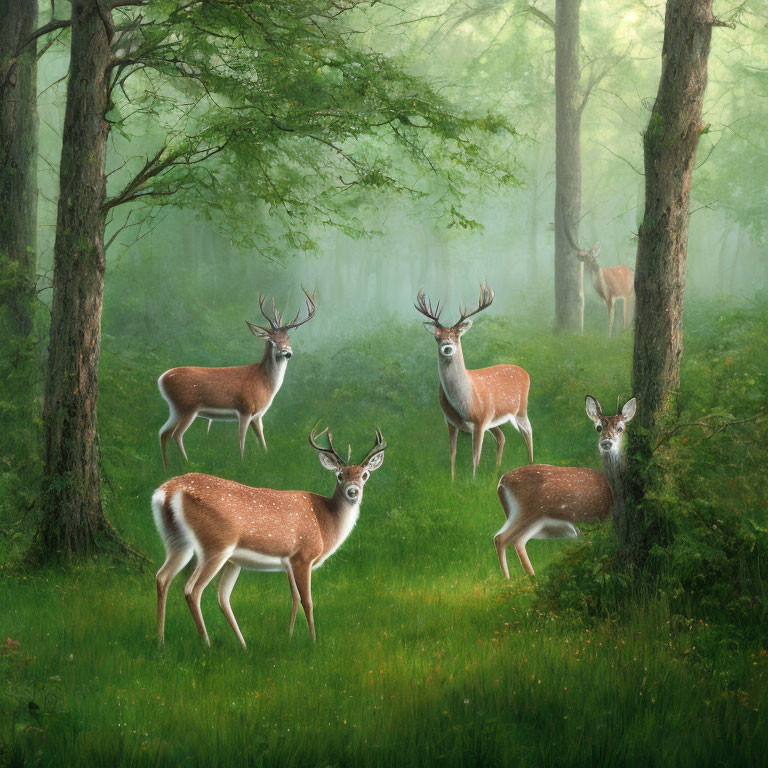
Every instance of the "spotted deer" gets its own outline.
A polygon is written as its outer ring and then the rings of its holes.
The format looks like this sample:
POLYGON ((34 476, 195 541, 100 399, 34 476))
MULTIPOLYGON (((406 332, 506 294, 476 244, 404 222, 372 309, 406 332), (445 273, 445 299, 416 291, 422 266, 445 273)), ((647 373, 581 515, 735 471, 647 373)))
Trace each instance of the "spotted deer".
MULTIPOLYGON (((623 265, 611 267, 601 267, 599 261, 601 246, 600 242, 595 243, 591 248, 586 250, 578 247, 569 236, 569 242, 576 252, 576 257, 586 268, 597 293, 606 304, 608 315, 608 338, 612 335, 614 320, 614 308, 617 300, 622 300, 623 310, 623 331, 631 325, 634 308, 634 272, 630 267, 623 265)), ((583 331, 583 306, 582 308, 582 333, 583 331)))
POLYGON ((603 463, 603 472, 579 467, 566 467, 541 464, 520 467, 503 475, 498 485, 498 495, 507 519, 495 536, 494 541, 503 575, 509 579, 506 551, 510 543, 514 546, 524 570, 531 575, 535 574, 526 550, 529 539, 570 538, 578 536, 577 525, 603 520, 624 503, 621 481, 623 455, 623 432, 636 413, 636 400, 631 398, 617 415, 605 416, 598 400, 590 395, 586 395, 586 410, 598 433, 598 447, 603 463))
POLYGON ((292 596, 289 638, 293 634, 298 602, 303 607, 312 640, 316 639, 311 591, 311 573, 333 554, 348 537, 357 521, 364 487, 372 472, 382 465, 386 448, 381 431, 377 429, 374 446, 360 464, 347 464, 334 449, 330 433, 327 448, 317 443, 327 429, 317 435, 310 433, 309 443, 317 451, 322 467, 335 473, 336 487, 331 498, 304 491, 285 491, 251 487, 209 475, 191 473, 168 480, 155 491, 152 498, 154 520, 165 545, 166 559, 156 577, 158 638, 163 644, 167 594, 172 580, 195 554, 196 566, 185 587, 185 595, 199 634, 210 645, 200 606, 203 591, 217 573, 221 571, 218 589, 220 607, 241 644, 246 645, 230 604, 230 596, 242 568, 260 571, 282 571, 287 574, 292 596))
POLYGON ((505 438, 501 425, 509 421, 523 437, 527 447, 530 461, 533 462, 533 446, 532 429, 527 416, 527 407, 530 377, 524 369, 515 365, 504 364, 473 370, 466 369, 460 337, 472 326, 471 317, 486 309, 493 302, 494 294, 487 283, 481 290, 477 308, 473 310, 459 306, 459 320, 449 328, 440 323, 442 308, 439 301, 434 308, 422 290, 418 293, 415 308, 428 319, 424 324, 434 335, 438 349, 439 401, 447 423, 450 443, 451 477, 455 476, 455 461, 458 431, 472 434, 473 462, 473 478, 480 460, 485 430, 490 430, 497 441, 497 467, 501 465, 505 438))
POLYGON ((173 437, 186 461, 187 457, 182 437, 196 417, 209 419, 209 428, 212 421, 238 421, 240 450, 244 456, 246 435, 250 424, 266 451, 262 420, 282 385, 288 361, 293 353, 288 333, 310 320, 315 315, 315 299, 302 288, 306 298, 306 316, 299 321, 300 309, 293 321, 285 324, 272 299, 272 312, 269 316, 264 310, 265 295, 261 294, 259 298, 260 311, 270 325, 264 327, 245 321, 252 333, 265 342, 262 358, 258 363, 232 367, 179 367, 168 370, 159 377, 158 384, 161 395, 169 405, 170 416, 159 432, 164 468, 168 469, 167 446, 168 438, 173 437))

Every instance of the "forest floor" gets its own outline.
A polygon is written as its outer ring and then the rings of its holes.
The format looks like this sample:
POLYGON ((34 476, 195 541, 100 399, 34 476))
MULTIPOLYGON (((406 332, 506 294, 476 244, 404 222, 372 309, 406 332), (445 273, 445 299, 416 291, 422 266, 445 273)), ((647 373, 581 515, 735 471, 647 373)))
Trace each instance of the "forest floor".
MULTIPOLYGON (((265 419, 267 454, 249 433, 244 461, 239 456, 235 425, 195 423, 186 435, 188 466, 171 446, 171 472, 164 475, 156 435, 167 414, 154 381, 172 363, 246 362, 241 348, 210 351, 210 359, 164 359, 162 354, 145 355, 109 337, 103 358, 100 406, 106 511, 114 526, 147 555, 153 564, 142 571, 104 557, 68 570, 24 570, 17 564, 23 536, 0 539, 0 634, 0 764, 55 766, 422 766, 434 765, 609 766, 757 765, 768 751, 768 655, 759 643, 730 638, 703 651, 696 644, 708 620, 702 615, 674 615, 666 595, 658 595, 624 618, 554 614, 536 590, 568 542, 534 541, 527 547, 538 576, 527 577, 511 551, 511 581, 502 579, 492 539, 504 519, 496 494, 495 442, 488 436, 478 476, 472 480, 469 439, 460 436, 455 483, 450 480, 447 433, 437 404, 435 343, 426 333, 403 328, 405 346, 384 335, 340 343, 327 355, 303 349, 299 331, 283 389, 265 419), (284 575, 243 572, 231 600, 249 649, 242 650, 217 605, 215 582, 205 592, 202 605, 213 647, 206 648, 197 636, 183 596, 184 572, 170 588, 165 647, 156 644, 154 572, 164 557, 148 504, 153 489, 169 476, 189 471, 207 472, 251 484, 331 493, 335 478, 321 467, 305 436, 316 421, 330 425, 338 446, 351 442, 354 457, 365 455, 379 426, 388 444, 384 465, 367 483, 359 522, 344 546, 312 577, 318 642, 313 647, 300 612, 293 641, 289 641, 290 591, 284 575)), ((479 322, 463 339, 468 366, 515 361, 532 374, 530 413, 537 461, 599 467, 594 429, 584 413, 584 394, 593 393, 608 407, 629 394, 630 333, 617 340, 514 333, 511 322, 479 322)), ((688 324, 685 377, 715 387, 719 360, 732 359, 734 375, 757 376, 741 328, 758 344, 766 319, 732 320, 730 335, 714 327, 718 320, 702 310, 688 324)), ((524 441, 508 427, 502 472, 525 462, 524 441)), ((746 460, 739 471, 761 473, 746 460)), ((745 498, 743 513, 757 513, 745 498)), ((5 533, 19 529, 4 519, 5 533)))

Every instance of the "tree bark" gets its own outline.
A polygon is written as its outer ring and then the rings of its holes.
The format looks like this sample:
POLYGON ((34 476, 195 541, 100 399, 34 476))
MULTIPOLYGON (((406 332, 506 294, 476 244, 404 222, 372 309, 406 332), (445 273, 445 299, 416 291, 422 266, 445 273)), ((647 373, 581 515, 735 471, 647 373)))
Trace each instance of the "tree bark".
POLYGON ((0 0, 0 138, 0 305, 11 333, 23 337, 30 335, 33 323, 37 238, 37 164, 38 146, 37 87, 37 46, 34 41, 21 49, 22 45, 37 28, 37 0, 0 0))
POLYGON ((645 499, 646 491, 653 486, 660 472, 653 463, 654 448, 665 425, 676 417, 683 343, 682 331, 691 180, 697 146, 702 129, 701 118, 703 100, 707 82, 707 65, 713 21, 711 0, 669 0, 666 9, 661 78, 658 93, 644 138, 645 210, 639 233, 635 278, 636 310, 632 378, 633 394, 638 400, 636 426, 630 433, 629 488, 633 511, 629 526, 633 559, 641 559, 652 545, 659 529, 645 515, 653 513, 645 499))
POLYGON ((582 107, 580 92, 579 47, 579 16, 581 0, 557 0, 555 24, 555 87, 556 109, 556 182, 555 205, 555 330, 583 331, 583 266, 575 256, 575 250, 569 245, 568 232, 573 242, 577 242, 581 203, 581 170, 580 131, 582 107))
POLYGON ((34 553, 41 559, 90 553, 98 546, 101 535, 110 530, 101 506, 99 482, 99 445, 97 429, 97 393, 105 267, 104 236, 106 183, 105 164, 109 123, 103 118, 108 110, 108 67, 111 61, 110 42, 112 34, 110 11, 101 12, 96 0, 72 0, 71 53, 60 169, 60 189, 54 250, 53 299, 43 415, 45 430, 45 486, 42 506, 43 518, 37 533, 34 553))

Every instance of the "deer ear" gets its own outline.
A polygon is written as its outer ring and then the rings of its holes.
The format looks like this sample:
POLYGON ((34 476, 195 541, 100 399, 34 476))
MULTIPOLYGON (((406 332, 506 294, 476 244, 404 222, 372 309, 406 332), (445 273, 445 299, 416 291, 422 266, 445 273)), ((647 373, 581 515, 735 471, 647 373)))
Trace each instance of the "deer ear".
POLYGON ((434 335, 436 333, 437 327, 435 323, 431 321, 424 321, 423 325, 430 333, 434 335))
POLYGON ((326 469, 330 471, 337 471, 340 467, 337 461, 331 456, 323 452, 318 452, 318 457, 322 466, 326 469))
POLYGON ((601 250, 601 245, 600 241, 597 241, 591 250, 592 252, 595 256, 599 255, 599 254, 601 250))
POLYGON ((637 399, 633 397, 623 406, 621 414, 622 416, 622 420, 626 423, 632 420, 635 415, 637 406, 636 400, 637 399))
POLYGON ((472 319, 465 320, 457 326, 458 331, 460 336, 462 335, 472 327, 473 323, 472 319))
POLYGON ((587 415, 593 422, 597 423, 602 415, 602 408, 598 400, 594 397, 588 394, 585 399, 585 403, 587 415))
POLYGON ((382 465, 385 451, 381 450, 368 459, 364 466, 364 469, 370 472, 372 472, 377 469, 382 465))

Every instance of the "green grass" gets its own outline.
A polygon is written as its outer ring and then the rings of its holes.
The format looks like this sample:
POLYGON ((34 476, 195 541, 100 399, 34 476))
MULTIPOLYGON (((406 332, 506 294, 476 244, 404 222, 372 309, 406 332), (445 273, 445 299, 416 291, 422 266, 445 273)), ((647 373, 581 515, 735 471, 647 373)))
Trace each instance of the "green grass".
MULTIPOLYGON (((203 596, 203 611, 213 644, 209 650, 200 643, 183 597, 184 573, 174 582, 169 598, 165 648, 156 645, 154 569, 141 573, 103 559, 68 571, 23 572, 5 568, 0 595, 0 643, 10 637, 0 655, 0 764, 55 766, 327 766, 514 765, 531 766, 660 765, 753 765, 761 762, 768 746, 766 725, 768 657, 757 645, 723 642, 702 653, 696 644, 707 632, 703 621, 680 622, 664 595, 646 601, 624 620, 556 616, 545 609, 512 553, 510 582, 502 580, 491 538, 504 519, 496 495, 495 442, 488 438, 477 480, 472 480, 469 440, 460 438, 456 482, 450 483, 447 435, 436 400, 436 351, 428 334, 394 333, 407 347, 383 335, 336 345, 330 354, 304 350, 299 335, 284 387, 264 421, 269 452, 265 454, 250 433, 244 462, 239 457, 235 425, 195 423, 187 433, 188 467, 171 446, 171 474, 200 470, 256 485, 332 492, 334 478, 321 468, 305 437, 316 420, 330 425, 339 446, 350 441, 356 458, 365 454, 379 425, 389 445, 384 465, 368 482, 358 524, 348 541, 312 578, 318 641, 313 647, 301 614, 293 641, 288 640, 290 592, 284 575, 243 572, 231 600, 249 648, 243 652, 217 606, 214 583, 203 596)), ((590 391, 612 406, 617 394, 628 395, 629 335, 607 345, 603 338, 556 338, 515 324, 479 322, 464 339, 469 366, 514 360, 532 375, 530 410, 537 461, 598 466, 594 431, 583 412, 583 396, 590 391)), ((110 338, 103 360, 100 411, 107 513, 115 526, 159 566, 164 554, 148 508, 151 491, 165 479, 155 433, 167 415, 154 378, 172 363, 243 362, 249 358, 233 342, 202 360, 189 349, 139 354, 126 339, 110 338)), ((567 543, 533 541, 528 551, 541 580, 567 543)), ((509 428, 503 471, 524 463, 524 441, 509 428)), ((693 344, 700 359, 709 355, 709 337, 693 344)))

